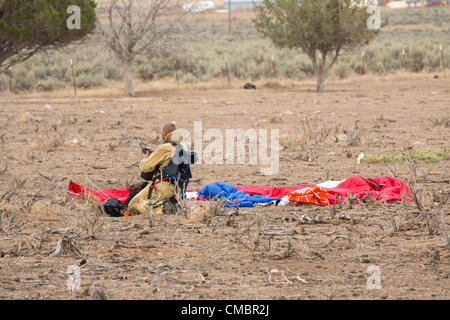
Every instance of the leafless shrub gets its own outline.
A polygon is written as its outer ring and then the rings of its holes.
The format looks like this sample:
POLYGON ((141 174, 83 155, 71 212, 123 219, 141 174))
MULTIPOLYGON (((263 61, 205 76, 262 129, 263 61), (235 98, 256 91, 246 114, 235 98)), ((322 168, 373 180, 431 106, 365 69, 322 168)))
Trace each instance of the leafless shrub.
POLYGON ((89 292, 90 296, 89 297, 90 300, 108 300, 108 297, 104 288, 102 287, 104 286, 97 286, 91 285, 89 292))
POLYGON ((235 206, 233 210, 229 211, 226 216, 226 221, 225 225, 227 226, 231 226, 234 225, 235 221, 235 217, 238 216, 239 216, 239 206, 235 206))
POLYGON ((226 209, 225 205, 228 201, 225 199, 219 199, 217 196, 209 201, 208 200, 207 213, 212 219, 212 217, 221 216, 225 216, 226 214, 227 209, 226 209))
POLYGON ((447 114, 447 116, 444 116, 436 118, 432 118, 428 119, 433 123, 433 126, 441 126, 445 128, 450 128, 450 118, 447 114))
POLYGON ((17 190, 21 188, 27 182, 28 178, 23 179, 20 177, 14 177, 14 182, 13 180, 12 185, 5 193, 1 194, 0 195, 0 201, 4 200, 6 201, 10 201, 11 198, 15 195, 17 190))
POLYGON ((314 145, 318 144, 323 143, 333 130, 333 127, 328 124, 324 121, 319 120, 315 118, 313 119, 307 117, 300 121, 300 127, 301 134, 304 140, 304 143, 310 143, 314 145))
POLYGON ((354 128, 348 129, 344 129, 344 134, 346 134, 348 138, 347 141, 347 145, 350 146, 357 146, 361 144, 361 136, 362 132, 358 125, 359 121, 360 120, 356 120, 355 123, 354 128))
POLYGON ((115 141, 112 141, 108 143, 107 146, 109 151, 111 151, 111 152, 116 150, 119 145, 119 143, 115 141))
POLYGON ((301 143, 296 146, 297 151, 287 156, 282 156, 281 158, 289 161, 298 160, 310 162, 319 158, 319 155, 315 147, 309 144, 308 144, 301 143))
POLYGON ((319 157, 319 155, 315 148, 311 146, 307 145, 303 145, 301 148, 301 151, 299 152, 296 160, 300 160, 304 161, 311 162, 318 159, 319 157))
POLYGON ((74 125, 77 124, 78 120, 77 117, 65 114, 57 114, 56 117, 57 119, 55 123, 53 124, 64 126, 74 125))
POLYGON ((437 205, 438 208, 442 208, 448 201, 450 196, 450 192, 444 192, 441 187, 437 190, 432 190, 433 202, 433 203, 437 205))
POLYGON ((149 211, 148 215, 147 216, 147 220, 150 228, 153 228, 154 224, 155 215, 153 209, 153 205, 157 204, 161 196, 161 193, 158 193, 158 195, 157 199, 153 201, 148 201, 145 205, 145 209, 146 207, 149 211))
POLYGON ((350 248, 353 247, 353 239, 349 236, 351 235, 335 235, 323 246, 326 247, 327 247, 334 243, 337 239, 342 239, 346 240, 347 245, 346 248, 350 248))
POLYGON ((177 210, 176 214, 180 214, 184 216, 187 219, 189 217, 193 210, 194 205, 193 201, 189 200, 186 195, 181 192, 183 191, 179 188, 178 184, 175 188, 175 193, 177 201, 177 210))
POLYGON ((102 212, 100 206, 97 206, 97 210, 93 210, 93 211, 90 210, 80 211, 81 215, 85 222, 83 226, 86 231, 87 231, 90 237, 94 237, 96 232, 104 225, 105 221, 105 217, 102 212))
POLYGON ((297 253, 290 240, 288 240, 286 244, 286 249, 282 252, 280 254, 273 256, 273 258, 278 259, 286 259, 293 256, 297 256, 297 253))
POLYGON ((28 216, 30 212, 30 208, 26 206, 8 206, 4 205, 0 212, 0 231, 7 233, 19 230, 19 231, 23 232, 23 228, 28 222, 28 216))
POLYGON ((61 254, 65 254, 65 255, 78 257, 81 256, 81 253, 74 243, 74 237, 72 236, 67 235, 63 235, 58 241, 57 245, 55 249, 55 250, 50 253, 50 257, 55 257, 60 255, 61 254))
POLYGON ((419 212, 423 212, 425 208, 425 204, 423 200, 424 188, 424 187, 416 182, 412 182, 414 183, 410 184, 410 191, 412 195, 412 198, 419 212))
POLYGON ((245 246, 248 250, 253 251, 255 251, 259 246, 261 242, 262 236, 260 230, 261 232, 261 221, 258 219, 253 220, 255 221, 250 222, 245 226, 244 230, 243 235, 239 235, 238 233, 233 234, 233 235, 238 242, 245 246), (254 232, 252 229, 253 226, 256 226, 254 232))
POLYGON ((442 236, 444 241, 444 246, 446 247, 450 247, 450 234, 449 234, 446 232, 444 232, 442 236))
POLYGON ((65 130, 64 132, 52 134, 48 134, 42 137, 38 138, 35 149, 38 150, 43 151, 47 151, 47 152, 56 150, 59 147, 64 144, 64 143, 66 139, 66 135, 65 130))
POLYGON ((280 144, 284 147, 296 151, 289 159, 297 160, 310 161, 314 160, 318 158, 318 154, 315 146, 323 144, 332 132, 337 132, 340 128, 340 124, 336 123, 333 125, 321 120, 314 118, 312 119, 308 117, 301 120, 296 133, 292 134, 285 134, 280 137, 280 144))
POLYGON ((85 193, 84 198, 73 199, 70 195, 68 198, 70 207, 75 214, 75 219, 80 228, 86 231, 89 237, 95 237, 95 233, 103 226, 106 221, 104 218, 107 216, 103 210, 103 206, 89 193, 85 193))
POLYGON ((126 87, 126 95, 135 96, 133 77, 133 67, 136 57, 147 54, 154 55, 166 49, 171 48, 167 45, 186 29, 182 27, 182 18, 188 13, 179 9, 183 2, 179 0, 167 0, 163 1, 157 0, 112 0, 108 3, 107 10, 108 18, 103 22, 98 24, 99 31, 106 44, 116 55, 125 67, 126 87))
POLYGON ((3 170, 0 170, 0 175, 1 175, 5 174, 8 168, 8 164, 6 162, 5 167, 3 170))
POLYGON ((430 212, 425 215, 426 226, 426 230, 428 235, 444 234, 446 233, 445 226, 444 215, 443 211, 439 212, 430 212))
POLYGON ((172 246, 174 249, 177 245, 177 241, 178 242, 182 241, 184 237, 182 237, 184 236, 178 237, 181 232, 182 234, 182 229, 178 228, 177 228, 174 233, 171 240, 172 246))
POLYGON ((287 241, 283 242, 283 246, 286 249, 282 249, 275 245, 273 247, 275 251, 282 252, 271 256, 272 259, 278 260, 285 259, 291 257, 295 257, 302 260, 313 260, 319 258, 323 260, 325 258, 321 254, 311 248, 311 246, 309 242, 302 241, 293 237, 289 237, 287 241))
POLYGON ((178 209, 177 214, 181 214, 182 215, 186 218, 190 215, 193 209, 193 202, 188 199, 185 197, 181 198, 178 198, 178 209))
POLYGON ((408 230, 412 228, 413 226, 417 224, 416 217, 412 219, 410 217, 408 213, 404 214, 403 214, 392 216, 391 218, 392 230, 390 233, 391 236, 398 233, 398 232, 408 230))

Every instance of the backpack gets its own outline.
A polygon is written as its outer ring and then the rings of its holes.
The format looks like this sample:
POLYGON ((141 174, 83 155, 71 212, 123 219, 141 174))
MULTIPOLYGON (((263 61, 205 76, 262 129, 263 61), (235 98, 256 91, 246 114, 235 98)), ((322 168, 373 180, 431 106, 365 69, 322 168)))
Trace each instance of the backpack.
POLYGON ((184 197, 189 181, 192 177, 190 165, 195 163, 197 160, 197 154, 192 152, 188 152, 182 149, 182 146, 173 142, 169 142, 175 147, 175 151, 163 173, 163 177, 168 179, 170 183, 177 184, 180 188, 182 197, 184 197))

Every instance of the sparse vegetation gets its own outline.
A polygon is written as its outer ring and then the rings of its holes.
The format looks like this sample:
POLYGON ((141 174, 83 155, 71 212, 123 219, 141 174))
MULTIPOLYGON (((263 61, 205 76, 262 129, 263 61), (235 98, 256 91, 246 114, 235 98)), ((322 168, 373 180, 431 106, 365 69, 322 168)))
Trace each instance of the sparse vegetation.
POLYGON ((381 154, 365 155, 361 162, 370 163, 386 163, 401 162, 405 162, 407 158, 417 161, 423 161, 431 163, 436 163, 442 160, 448 159, 450 155, 450 150, 446 149, 436 149, 425 148, 421 149, 415 150, 410 150, 405 153, 390 151, 391 152, 381 154))
MULTIPOLYGON (((449 144, 447 138, 448 74, 435 81, 432 75, 399 75, 394 77, 358 76, 330 85, 330 94, 316 95, 313 80, 300 83, 282 78, 312 76, 308 62, 302 54, 275 49, 249 29, 237 29, 248 23, 235 12, 233 35, 227 35, 224 25, 211 26, 208 20, 198 21, 199 34, 176 62, 167 57, 137 58, 138 73, 153 83, 139 84, 140 98, 120 97, 119 84, 107 82, 121 77, 122 71, 114 56, 94 46, 54 54, 34 56, 15 70, 31 78, 21 80, 33 90, 46 90, 36 84, 41 80, 70 83, 69 56, 76 55, 75 71, 79 80, 95 74, 109 87, 86 92, 74 99, 69 90, 58 92, 3 94, 0 100, 0 231, 0 299, 194 299, 447 299, 450 234, 449 144), (162 122, 175 120, 178 127, 190 130, 197 119, 203 119, 203 133, 213 127, 223 132, 229 128, 280 130, 279 173, 269 176, 260 174, 260 164, 231 165, 202 163, 192 166, 193 178, 188 189, 194 190, 210 182, 221 181, 235 185, 284 186, 339 181, 356 175, 366 178, 389 176, 402 179, 413 193, 402 192, 400 201, 386 202, 381 192, 349 194, 328 207, 291 203, 283 207, 268 203, 249 208, 224 206, 227 200, 199 201, 181 200, 176 214, 157 215, 153 213, 116 218, 107 217, 100 203, 87 193, 75 198, 67 192, 70 180, 95 190, 124 188, 139 180, 141 151, 136 142, 154 146, 160 143, 159 130, 162 122), (172 66, 195 82, 223 75, 224 55, 233 63, 233 76, 271 77, 270 58, 272 51, 278 64, 279 78, 255 81, 258 90, 243 90, 238 81, 224 91, 224 79, 192 86, 158 78, 174 77, 172 66), (374 266, 379 266, 382 275, 381 290, 367 290, 367 281, 374 266), (376 165, 356 163, 361 152, 369 156, 380 156, 383 160, 376 165), (81 278, 79 290, 67 280, 79 270, 81 278), (220 45, 214 39, 224 40, 220 45)), ((355 52, 344 55, 336 67, 338 78, 340 62, 354 68, 362 58, 355 52)), ((392 33, 396 48, 401 48, 403 42, 392 33)), ((245 151, 250 151, 251 141, 245 139, 245 151)), ((371 59, 379 59, 376 50, 371 59)))
MULTIPOLYGON (((282 78, 301 80, 313 77, 314 73, 308 58, 305 54, 298 50, 279 49, 257 32, 249 19, 236 20, 232 35, 228 34, 226 25, 204 19, 200 17, 190 20, 189 31, 190 35, 183 46, 175 49, 169 54, 137 57, 135 63, 136 74, 143 82, 165 77, 175 77, 175 69, 182 82, 195 83, 225 76, 224 56, 229 59, 231 77, 241 79, 253 79, 272 78, 271 57, 273 55, 277 64, 278 76, 282 78)), ((442 71, 439 48, 439 42, 444 46, 444 55, 448 71, 450 67, 450 41, 448 37, 450 8, 441 8, 437 10, 402 10, 382 12, 382 16, 389 21, 389 27, 385 29, 368 45, 343 52, 332 72, 339 78, 344 78, 354 73, 361 74, 361 52, 365 51, 367 59, 366 73, 383 74, 403 71, 401 52, 405 47, 407 55, 408 70, 419 72, 438 72, 442 71), (439 30, 434 29, 427 24, 439 26, 439 30)), ((55 90, 72 85, 69 60, 73 59, 75 63, 75 70, 78 81, 83 88, 90 88, 104 85, 108 81, 117 81, 123 78, 124 70, 115 56, 101 45, 97 36, 92 36, 82 45, 70 45, 62 51, 49 54, 36 54, 29 61, 13 66, 13 87, 17 90, 55 90)), ((0 91, 6 91, 9 87, 8 77, 6 73, 0 73, 0 91)))

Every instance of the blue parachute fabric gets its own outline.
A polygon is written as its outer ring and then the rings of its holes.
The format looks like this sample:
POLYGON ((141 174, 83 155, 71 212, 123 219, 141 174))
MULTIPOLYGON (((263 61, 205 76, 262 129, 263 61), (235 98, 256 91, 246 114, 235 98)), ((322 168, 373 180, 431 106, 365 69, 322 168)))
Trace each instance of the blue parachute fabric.
POLYGON ((273 201, 279 201, 279 198, 269 197, 265 195, 251 195, 243 191, 240 191, 233 186, 222 182, 214 182, 204 186, 198 190, 198 196, 208 199, 216 198, 216 197, 222 200, 228 200, 225 204, 226 207, 252 207, 258 203, 267 203, 273 201))

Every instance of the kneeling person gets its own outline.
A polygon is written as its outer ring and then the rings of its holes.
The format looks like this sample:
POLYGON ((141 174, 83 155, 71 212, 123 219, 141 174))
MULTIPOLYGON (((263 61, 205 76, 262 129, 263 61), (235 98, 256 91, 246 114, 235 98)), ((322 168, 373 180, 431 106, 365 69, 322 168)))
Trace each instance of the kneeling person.
POLYGON ((164 212, 163 208, 169 208, 173 209, 176 202, 175 196, 179 191, 182 197, 191 176, 189 165, 184 166, 174 159, 178 160, 179 153, 183 154, 184 150, 180 146, 181 134, 176 129, 175 124, 169 123, 163 126, 161 132, 163 143, 153 151, 149 150, 140 164, 141 176, 150 183, 130 200, 127 210, 131 215, 148 213, 151 208, 156 215, 170 212, 164 212))

